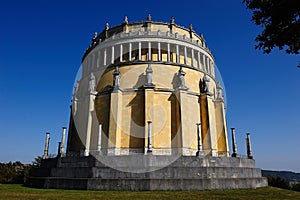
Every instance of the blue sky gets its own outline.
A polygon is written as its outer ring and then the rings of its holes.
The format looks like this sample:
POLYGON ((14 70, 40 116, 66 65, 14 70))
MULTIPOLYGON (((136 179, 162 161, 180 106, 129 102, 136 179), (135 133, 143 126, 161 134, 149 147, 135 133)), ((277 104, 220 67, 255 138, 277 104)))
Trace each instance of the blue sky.
POLYGON ((240 1, 221 1, 217 0, 207 1, 145 1, 102 1, 40 0, 30 1, 2 1, 0 8, 0 150, 0 162, 14 161, 19 160, 29 164, 35 156, 43 154, 45 131, 51 132, 50 153, 56 153, 57 143, 61 138, 61 126, 68 126, 69 118, 69 108, 74 81, 84 51, 90 43, 93 33, 102 31, 107 20, 111 26, 122 23, 124 15, 128 15, 129 21, 140 21, 145 20, 148 13, 152 14, 152 20, 169 22, 171 16, 175 17, 176 23, 188 27, 190 22, 197 33, 203 33, 209 47, 212 51, 226 87, 227 105, 227 119, 228 127, 235 127, 239 153, 245 154, 245 132, 251 132, 253 153, 258 167, 265 169, 288 170, 300 172, 300 127, 299 123, 300 103, 300 69, 296 67, 300 59, 300 55, 289 55, 276 50, 269 55, 265 55, 254 49, 254 38, 262 30, 250 21, 251 14, 240 1))

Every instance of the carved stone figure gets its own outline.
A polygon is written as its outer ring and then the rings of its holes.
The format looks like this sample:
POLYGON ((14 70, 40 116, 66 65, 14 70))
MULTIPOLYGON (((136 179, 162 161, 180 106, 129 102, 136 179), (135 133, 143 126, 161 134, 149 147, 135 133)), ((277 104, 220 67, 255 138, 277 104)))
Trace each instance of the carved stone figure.
POLYGON ((186 73, 182 70, 182 68, 181 66, 178 72, 179 84, 179 89, 188 89, 185 84, 185 78, 184 77, 186 73))
POLYGON ((201 80, 202 85, 201 83, 202 90, 200 91, 203 93, 209 93, 209 84, 210 80, 208 79, 206 74, 205 74, 202 81, 201 80))
POLYGON ((152 21, 152 16, 151 18, 150 12, 147 17, 147 21, 152 21))
POLYGON ((223 96, 222 90, 224 89, 222 87, 219 81, 218 83, 217 81, 216 86, 216 90, 217 94, 216 95, 216 99, 223 100, 224 97, 223 96))
POLYGON ((175 24, 175 20, 174 16, 172 16, 170 22, 171 24, 175 24))
POLYGON ((128 24, 128 17, 126 15, 124 18, 124 23, 123 21, 124 24, 128 24))
POLYGON ((96 79, 94 74, 92 73, 91 72, 89 83, 89 92, 93 93, 94 91, 95 93, 96 85, 96 79))
POLYGON ((189 24, 189 30, 192 31, 193 31, 193 27, 192 24, 189 24))
POLYGON ((151 64, 148 64, 148 66, 146 70, 146 81, 145 86, 154 86, 153 82, 152 84, 153 78, 153 71, 151 67, 151 64))
POLYGON ((109 23, 107 21, 105 25, 105 30, 108 30, 109 28, 109 23))
POLYGON ((113 88, 114 90, 118 90, 120 86, 120 72, 118 67, 116 67, 113 74, 113 88))

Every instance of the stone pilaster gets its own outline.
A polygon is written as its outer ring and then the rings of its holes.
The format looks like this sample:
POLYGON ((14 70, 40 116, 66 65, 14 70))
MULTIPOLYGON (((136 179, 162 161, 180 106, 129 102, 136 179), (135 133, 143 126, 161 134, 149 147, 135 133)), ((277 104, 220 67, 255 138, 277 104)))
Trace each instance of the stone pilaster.
POLYGON ((225 110, 224 101, 220 100, 216 100, 215 102, 216 128, 217 136, 218 152, 219 156, 229 156, 229 149, 228 138, 227 127, 225 110))
POLYGON ((229 152, 228 135, 227 130, 226 115, 225 110, 224 99, 222 93, 222 89, 223 89, 220 84, 221 83, 217 83, 216 90, 217 88, 217 93, 215 103, 216 126, 217 135, 218 153, 219 156, 229 156, 229 152))
POLYGON ((111 94, 110 100, 110 104, 109 123, 109 128, 108 149, 107 154, 110 155, 118 155, 120 154, 121 136, 121 129, 122 109, 122 94, 121 90, 114 90, 111 94))
POLYGON ((180 149, 179 153, 182 155, 191 155, 190 151, 189 150, 191 145, 189 139, 188 141, 189 135, 189 128, 187 127, 187 123, 184 123, 189 121, 189 116, 190 114, 186 108, 188 105, 188 95, 186 90, 178 88, 176 91, 176 95, 178 100, 179 107, 180 127, 179 131, 180 137, 178 138, 179 140, 179 144, 178 148, 180 149))
POLYGON ((217 143, 217 136, 216 125, 215 120, 216 122, 215 113, 215 108, 213 100, 213 97, 209 95, 207 95, 207 105, 209 120, 209 132, 211 144, 211 155, 214 156, 218 156, 217 151, 218 148, 217 143))
POLYGON ((88 98, 88 113, 87 120, 86 131, 86 135, 84 147, 85 147, 84 152, 84 156, 89 156, 90 148, 91 137, 92 129, 93 120, 96 120, 94 119, 93 118, 93 113, 95 108, 94 104, 95 98, 96 93, 92 92, 90 92, 90 94, 88 98))
POLYGON ((206 154, 212 155, 213 156, 217 156, 217 136, 215 120, 215 108, 212 96, 206 92, 200 95, 201 101, 200 106, 201 104, 201 125, 202 123, 201 129, 203 137, 203 148, 206 154))

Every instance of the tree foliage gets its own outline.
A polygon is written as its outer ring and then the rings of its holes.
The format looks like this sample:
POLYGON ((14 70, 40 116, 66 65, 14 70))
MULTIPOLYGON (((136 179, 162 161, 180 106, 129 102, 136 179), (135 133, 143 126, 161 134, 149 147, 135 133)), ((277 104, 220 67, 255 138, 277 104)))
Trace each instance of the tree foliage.
POLYGON ((0 163, 0 183, 16 183, 21 184, 19 183, 24 183, 26 177, 30 176, 31 171, 35 169, 40 167, 42 158, 43 157, 39 156, 33 159, 35 160, 31 163, 33 164, 24 164, 19 161, 13 162, 4 163, 0 163))
POLYGON ((23 183, 26 175, 29 170, 30 165, 25 165, 18 161, 15 162, 1 163, 0 164, 0 183, 23 183))
POLYGON ((261 34, 258 35, 255 40, 257 42, 256 49, 263 50, 263 53, 269 54, 275 46, 281 50, 285 49, 286 53, 291 54, 298 54, 300 47, 300 0, 243 0, 243 2, 246 6, 246 8, 253 11, 252 21, 257 25, 264 28, 261 34))
POLYGON ((292 190, 300 192, 300 183, 295 183, 297 184, 293 184, 291 188, 292 190))
POLYGON ((286 189, 290 189, 290 186, 289 181, 283 179, 279 177, 274 177, 270 176, 272 177, 267 177, 268 181, 268 185, 270 186, 286 189))

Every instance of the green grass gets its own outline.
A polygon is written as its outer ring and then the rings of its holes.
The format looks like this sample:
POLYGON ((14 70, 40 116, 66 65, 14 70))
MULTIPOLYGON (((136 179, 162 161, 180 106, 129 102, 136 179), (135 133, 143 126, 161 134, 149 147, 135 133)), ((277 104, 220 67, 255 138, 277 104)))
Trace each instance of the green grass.
POLYGON ((272 187, 268 187, 255 189, 229 190, 207 191, 144 191, 140 192, 122 191, 95 191, 73 190, 47 189, 38 189, 30 188, 19 185, 0 184, 0 199, 10 200, 11 199, 38 199, 40 200, 45 199, 54 200, 58 199, 61 200, 65 199, 72 200, 81 199, 79 200, 87 199, 91 200, 95 199, 108 200, 116 199, 120 200, 124 199, 128 199, 132 200, 137 199, 143 199, 147 200, 156 199, 154 200, 163 199, 210 199, 246 199, 248 200, 253 199, 257 200, 261 199, 265 200, 270 199, 281 199, 279 200, 288 199, 300 199, 300 192, 291 191, 272 187))

